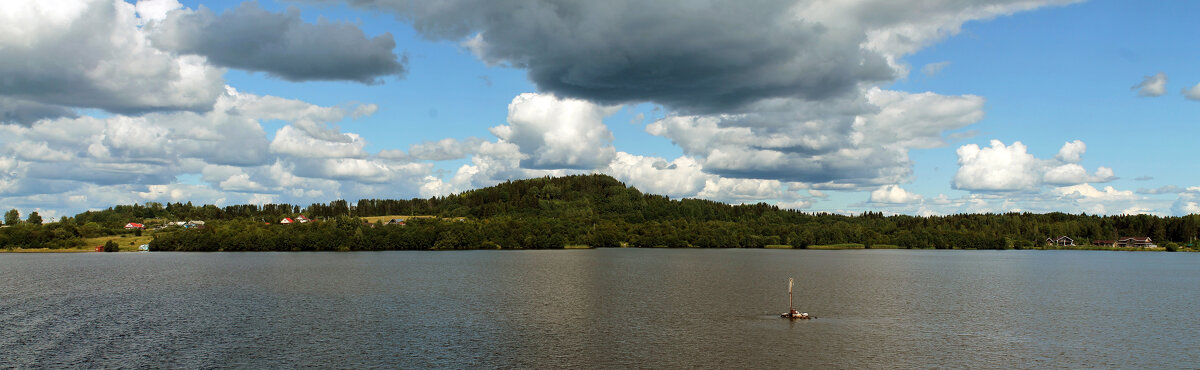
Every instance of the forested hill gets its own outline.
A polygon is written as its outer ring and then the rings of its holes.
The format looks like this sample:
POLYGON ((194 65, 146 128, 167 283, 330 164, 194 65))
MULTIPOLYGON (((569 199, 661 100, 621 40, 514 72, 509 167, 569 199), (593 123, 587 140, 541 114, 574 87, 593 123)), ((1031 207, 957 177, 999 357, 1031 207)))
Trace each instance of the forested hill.
POLYGON ((385 199, 362 199, 353 204, 343 200, 304 206, 287 204, 239 205, 220 207, 211 205, 195 206, 190 203, 152 203, 115 206, 102 211, 90 211, 78 214, 72 221, 80 224, 90 222, 112 225, 147 219, 182 220, 232 220, 246 218, 273 221, 302 214, 312 219, 329 219, 340 216, 361 217, 396 215, 430 215, 445 218, 467 217, 475 220, 507 216, 522 217, 613 219, 636 222, 685 218, 694 221, 733 221, 775 215, 793 220, 807 219, 813 215, 779 209, 765 204, 732 206, 724 203, 694 199, 672 200, 668 197, 643 193, 607 175, 577 175, 553 178, 548 177, 504 182, 494 186, 442 197, 403 200, 385 199))
POLYGON ((402 200, 364 199, 352 204, 342 200, 305 206, 283 204, 216 206, 173 203, 116 206, 103 211, 85 212, 60 222, 58 235, 80 234, 80 229, 114 230, 129 222, 141 222, 150 227, 173 221, 201 220, 206 222, 204 229, 168 229, 155 233, 152 248, 159 250, 322 250, 514 248, 561 248, 572 244, 602 247, 761 247, 772 245, 803 247, 857 242, 866 246, 891 245, 907 248, 983 248, 992 249, 1040 247, 1047 237, 1069 236, 1079 243, 1129 236, 1148 236, 1161 245, 1190 243, 1197 234, 1200 216, 1162 217, 1147 215, 1100 216, 1048 213, 965 214, 923 217, 868 212, 855 216, 783 210, 769 204, 733 205, 698 199, 678 199, 643 193, 607 175, 580 175, 564 177, 518 180, 444 197, 402 200), (407 218, 406 225, 365 224, 358 218, 393 215, 437 216, 430 218, 407 218), (301 215, 316 220, 307 224, 280 225, 279 219, 301 215))

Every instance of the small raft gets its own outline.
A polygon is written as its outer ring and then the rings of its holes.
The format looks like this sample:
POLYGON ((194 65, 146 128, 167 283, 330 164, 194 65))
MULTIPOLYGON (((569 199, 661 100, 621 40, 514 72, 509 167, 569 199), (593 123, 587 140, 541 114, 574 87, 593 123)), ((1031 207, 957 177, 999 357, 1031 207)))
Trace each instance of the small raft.
POLYGON ((782 318, 786 318, 796 320, 808 320, 813 318, 807 313, 801 313, 792 311, 794 312, 784 313, 779 316, 782 318))
POLYGON ((792 293, 794 281, 792 278, 789 278, 788 286, 789 306, 789 312, 781 314, 781 318, 785 318, 793 320, 807 320, 813 318, 807 313, 802 313, 797 311, 794 307, 792 297, 792 293))

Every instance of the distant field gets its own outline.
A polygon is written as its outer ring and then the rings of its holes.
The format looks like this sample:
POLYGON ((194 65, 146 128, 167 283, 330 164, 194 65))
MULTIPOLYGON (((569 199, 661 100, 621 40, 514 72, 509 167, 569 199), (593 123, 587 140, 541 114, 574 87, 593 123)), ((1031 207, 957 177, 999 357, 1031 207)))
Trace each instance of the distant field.
POLYGON ((137 251, 139 246, 143 244, 148 244, 153 238, 150 232, 146 232, 141 236, 128 235, 126 236, 108 236, 84 239, 85 244, 82 248, 86 251, 94 251, 96 246, 103 246, 108 240, 112 240, 119 245, 119 251, 137 251))
POLYGON ((789 245, 767 245, 763 248, 770 249, 793 249, 793 246, 789 245))

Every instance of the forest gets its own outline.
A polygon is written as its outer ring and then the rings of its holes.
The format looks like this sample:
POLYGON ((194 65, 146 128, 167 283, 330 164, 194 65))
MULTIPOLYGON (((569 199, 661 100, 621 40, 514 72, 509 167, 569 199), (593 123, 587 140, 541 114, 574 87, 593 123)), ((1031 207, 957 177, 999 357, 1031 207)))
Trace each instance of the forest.
POLYGON ((852 243, 865 247, 960 249, 1028 249, 1044 247, 1047 237, 1069 236, 1079 243, 1130 236, 1148 236, 1168 250, 1191 247, 1200 229, 1200 215, 1165 217, 1149 215, 1104 216, 1057 213, 960 214, 940 216, 885 215, 879 212, 845 215, 788 210, 764 203, 736 205, 697 199, 676 199, 642 192, 604 174, 518 180, 453 195, 423 199, 363 199, 352 204, 344 200, 306 205, 275 204, 218 206, 183 203, 118 205, 101 211, 88 211, 47 224, 37 220, 8 219, 0 230, 0 248, 68 248, 81 246, 83 239, 142 232, 123 228, 129 222, 144 223, 153 237, 149 248, 156 251, 322 251, 483 249, 551 249, 575 246, 606 247, 736 248, 790 247, 795 248, 852 243), (403 225, 369 222, 364 217, 391 216, 406 219, 403 225), (204 220, 202 227, 167 226, 170 221, 204 220), (280 219, 303 215, 314 221, 306 223, 280 224, 280 219))

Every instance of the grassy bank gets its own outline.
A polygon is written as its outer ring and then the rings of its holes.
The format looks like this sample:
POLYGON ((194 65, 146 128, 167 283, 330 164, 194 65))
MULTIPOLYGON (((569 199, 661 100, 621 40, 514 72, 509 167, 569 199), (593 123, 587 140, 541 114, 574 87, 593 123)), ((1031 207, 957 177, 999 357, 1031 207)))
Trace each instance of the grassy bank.
POLYGON ((83 248, 85 247, 80 247, 78 248, 50 249, 51 248, 22 248, 4 249, 0 249, 0 253, 68 253, 91 252, 95 251, 94 247, 83 248))
POLYGON ((96 246, 103 246, 109 239, 118 244, 119 250, 123 252, 128 251, 137 251, 139 246, 143 244, 148 244, 153 238, 152 233, 148 232, 140 236, 131 235, 113 236, 108 236, 84 239, 84 246, 82 247, 86 251, 94 251, 96 246))
POLYGON ((857 249, 906 249, 897 245, 887 244, 878 244, 872 245, 868 248, 864 244, 852 243, 842 243, 844 244, 821 245, 811 245, 804 248, 799 248, 789 245, 767 245, 763 247, 766 249, 809 249, 832 250, 857 249))
POLYGON ((904 249, 904 248, 897 245, 887 244, 877 244, 870 246, 869 250, 870 249, 904 249))
POLYGON ((109 239, 117 243, 121 252, 138 251, 138 247, 143 244, 147 244, 153 239, 152 232, 146 232, 143 236, 127 235, 111 236, 107 236, 83 239, 83 245, 71 248, 24 248, 0 249, 0 253, 6 252, 15 253, 70 253, 95 252, 97 246, 103 246, 109 239))
POLYGON ((830 250, 860 249, 865 249, 865 245, 858 243, 840 243, 842 244, 818 245, 810 245, 805 249, 830 250))
MULTIPOLYGON (((1117 247, 1107 246, 1085 245, 1078 245, 1076 246, 1045 246, 1037 248, 1043 250, 1090 250, 1113 251, 1167 251, 1165 247, 1144 248, 1132 247, 1117 247)), ((1194 250, 1182 247, 1177 250, 1180 251, 1194 251, 1194 250)))

